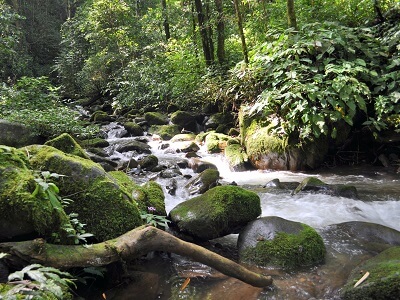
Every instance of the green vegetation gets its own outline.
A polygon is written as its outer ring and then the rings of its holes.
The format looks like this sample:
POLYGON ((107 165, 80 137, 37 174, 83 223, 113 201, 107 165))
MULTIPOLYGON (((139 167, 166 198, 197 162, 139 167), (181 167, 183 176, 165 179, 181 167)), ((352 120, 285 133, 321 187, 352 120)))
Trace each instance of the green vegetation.
POLYGON ((243 251, 243 259, 262 266, 275 265, 290 269, 313 265, 322 262, 325 256, 325 248, 324 243, 320 235, 310 226, 303 224, 303 229, 297 234, 289 234, 282 232, 278 232, 272 240, 263 241, 259 241, 255 248, 249 248, 243 251))

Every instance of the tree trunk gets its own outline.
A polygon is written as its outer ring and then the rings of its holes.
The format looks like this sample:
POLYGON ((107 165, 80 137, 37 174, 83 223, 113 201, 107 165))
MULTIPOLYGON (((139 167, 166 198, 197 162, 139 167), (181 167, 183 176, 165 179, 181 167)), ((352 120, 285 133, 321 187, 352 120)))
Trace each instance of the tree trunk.
POLYGON ((223 9, 223 1, 221 0, 215 0, 215 4, 217 12, 217 57, 220 64, 220 65, 224 65, 225 61, 225 27, 223 9))
POLYGON ((248 58, 248 54, 246 42, 243 27, 243 23, 240 8, 239 0, 233 0, 236 13, 237 20, 239 32, 239 34, 241 38, 242 47, 242 51, 245 63, 248 64, 249 60, 248 58))
POLYGON ((170 38, 170 32, 169 21, 167 9, 167 5, 166 0, 161 0, 162 8, 162 12, 164 20, 163 23, 165 35, 167 42, 170 38))
POLYGON ((213 56, 210 49, 208 33, 206 23, 205 25, 206 18, 203 12, 202 0, 194 0, 197 16, 198 21, 198 25, 201 37, 202 43, 203 52, 205 60, 206 65, 209 66, 213 63, 213 56))
POLYGON ((296 17, 295 13, 294 0, 287 0, 287 10, 288 26, 289 28, 293 28, 297 30, 297 24, 296 17))
POLYGON ((77 267, 100 266, 106 265, 120 260, 127 261, 139 258, 149 252, 156 251, 172 252, 179 255, 186 256, 194 260, 210 266, 224 274, 238 279, 251 285, 258 287, 264 287, 269 286, 273 283, 271 277, 255 273, 232 261, 202 247, 179 239, 170 234, 151 226, 143 226, 134 229, 115 239, 96 244, 89 247, 65 245, 55 245, 46 243, 43 239, 36 239, 32 241, 0 243, 0 252, 11 254, 2 259, 9 265, 20 266, 32 263, 37 263, 47 266, 62 269, 77 267))

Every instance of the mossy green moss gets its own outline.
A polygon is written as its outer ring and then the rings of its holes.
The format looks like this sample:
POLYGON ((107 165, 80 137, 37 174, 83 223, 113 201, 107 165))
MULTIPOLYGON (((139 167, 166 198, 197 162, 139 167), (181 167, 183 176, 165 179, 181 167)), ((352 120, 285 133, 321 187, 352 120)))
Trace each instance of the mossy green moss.
POLYGON ((157 182, 153 181, 149 181, 142 187, 144 187, 147 197, 146 205, 149 207, 154 207, 156 210, 155 214, 160 215, 166 216, 165 203, 165 196, 162 188, 157 182))
POLYGON ((89 158, 85 152, 82 148, 69 134, 65 133, 64 133, 59 136, 46 142, 45 145, 51 146, 62 151, 62 152, 78 156, 84 158, 88 159, 89 158))
POLYGON ((75 201, 68 207, 68 211, 78 213, 80 222, 87 224, 86 231, 94 234, 96 239, 100 241, 116 237, 142 224, 139 211, 136 204, 132 199, 132 195, 119 186, 115 178, 105 172, 101 166, 89 160, 64 153, 50 146, 30 147, 31 156, 30 163, 38 168, 65 175, 56 182, 60 189, 60 193, 71 198, 75 201))
POLYGON ((146 112, 144 115, 145 120, 147 121, 149 125, 164 125, 168 124, 168 117, 165 115, 161 113, 157 112, 146 112))
MULTIPOLYGON (((8 223, 11 226, 20 227, 22 231, 27 230, 31 226, 34 231, 48 238, 52 233, 61 232, 60 225, 68 221, 67 217, 64 212, 57 213, 54 209, 49 200, 45 199, 41 194, 33 195, 36 187, 35 177, 32 170, 27 168, 28 162, 27 158, 22 150, 18 150, 14 148, 8 148, 0 147, 0 218, 4 224, 8 223)), ((9 231, 14 233, 14 228, 10 228, 9 231)), ((16 235, 19 232, 15 231, 16 235)))
POLYGON ((230 166, 233 167, 242 165, 248 162, 248 157, 242 146, 238 144, 231 144, 226 147, 224 152, 226 159, 227 159, 230 166))
POLYGON ((238 227, 242 226, 255 219, 261 214, 260 197, 255 193, 236 186, 217 186, 207 191, 203 194, 181 203, 171 210, 170 215, 173 221, 177 223, 178 227, 183 231, 204 240, 215 238, 234 232, 238 227))
POLYGON ((348 300, 371 300, 382 299, 395 300, 399 299, 400 291, 400 247, 391 247, 361 265, 353 270, 346 285, 343 290, 343 299, 348 300), (366 271, 370 273, 369 277, 360 285, 354 289, 354 284, 359 280, 366 271))
POLYGON ((221 150, 225 148, 228 142, 231 138, 229 136, 222 133, 212 132, 210 132, 205 138, 205 142, 207 150, 210 153, 216 153, 221 152, 221 150))
POLYGON ((142 136, 144 133, 144 131, 142 127, 136 123, 134 122, 127 122, 123 124, 125 125, 124 126, 127 131, 134 136, 142 136))
POLYGON ((103 148, 109 146, 109 142, 102 138, 96 137, 98 138, 87 139, 79 141, 79 143, 82 147, 87 148, 103 148))
POLYGON ((241 256, 244 261, 252 262, 262 266, 275 265, 291 269, 306 266, 311 266, 321 262, 324 260, 326 250, 321 236, 310 226, 303 224, 303 229, 297 234, 290 234, 283 232, 278 232, 273 240, 259 241, 255 248, 246 248, 241 256))
POLYGON ((158 135, 164 140, 169 140, 173 138, 176 135, 180 133, 179 128, 177 125, 152 125, 149 130, 149 133, 158 135))
POLYGON ((247 128, 246 127, 245 144, 246 150, 248 155, 255 158, 267 153, 275 152, 279 154, 283 154, 288 148, 288 144, 286 139, 282 139, 277 137, 270 134, 271 126, 265 126, 257 120, 253 120, 247 128))

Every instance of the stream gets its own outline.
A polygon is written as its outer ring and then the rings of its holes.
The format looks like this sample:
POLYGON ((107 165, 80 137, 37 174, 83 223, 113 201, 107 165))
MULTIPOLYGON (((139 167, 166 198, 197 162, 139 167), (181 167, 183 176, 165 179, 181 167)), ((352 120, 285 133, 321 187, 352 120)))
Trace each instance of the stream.
MULTIPOLYGON (((351 221, 359 221, 380 224, 400 231, 400 175, 381 167, 367 166, 352 166, 321 169, 316 172, 300 172, 256 170, 241 172, 232 172, 221 154, 209 154, 202 145, 197 153, 201 159, 216 165, 220 173, 220 184, 229 184, 233 182, 244 188, 254 191, 260 196, 263 216, 277 216, 293 221, 303 222, 315 228, 323 237, 327 250, 326 261, 321 265, 294 272, 290 272, 277 268, 262 268, 254 266, 245 266, 254 271, 273 276, 274 286, 270 288, 256 288, 230 277, 225 276, 209 267, 174 254, 168 256, 164 254, 152 256, 132 268, 134 275, 138 272, 143 275, 138 280, 107 292, 107 299, 210 299, 214 300, 225 299, 239 300, 268 299, 340 299, 340 291, 352 269, 361 262, 375 255, 355 244, 350 236, 342 236, 335 229, 335 224, 351 221), (292 196, 290 191, 272 192, 263 186, 271 180, 278 179, 282 182, 300 182, 311 175, 329 184, 350 184, 356 186, 359 196, 358 200, 321 194, 313 194, 301 192, 292 196), (189 284, 181 291, 184 280, 190 280, 189 284)), ((145 182, 150 179, 157 181, 164 189, 166 209, 167 213, 178 204, 192 197, 184 187, 188 180, 184 175, 195 175, 191 169, 181 169, 182 176, 175 177, 178 187, 174 196, 170 195, 166 188, 170 180, 157 177, 155 173, 148 172, 143 175, 132 175, 133 180, 138 183, 145 182)), ((148 138, 153 154, 157 156, 161 165, 172 166, 184 159, 185 153, 162 150, 161 144, 169 143, 169 150, 179 145, 148 138)), ((108 129, 108 140, 111 144, 106 150, 112 159, 127 160, 133 157, 139 160, 141 156, 131 152, 118 153, 113 150, 121 140, 135 138, 121 138, 124 129, 113 123, 108 129)), ((232 259, 237 259, 236 247, 237 235, 232 234, 209 242, 204 246, 232 259)))

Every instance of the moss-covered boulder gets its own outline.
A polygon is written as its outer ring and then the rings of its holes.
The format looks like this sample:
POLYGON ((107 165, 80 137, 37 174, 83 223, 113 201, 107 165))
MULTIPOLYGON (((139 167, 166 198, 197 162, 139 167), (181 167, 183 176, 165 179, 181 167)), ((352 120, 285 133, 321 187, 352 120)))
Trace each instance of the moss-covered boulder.
POLYGON ((89 158, 88 156, 82 148, 69 134, 65 133, 64 133, 59 136, 46 142, 45 145, 51 146, 58 149, 65 153, 71 154, 77 156, 88 159, 89 158))
POLYGON ((190 195, 197 194, 202 194, 206 192, 208 190, 218 185, 219 175, 220 175, 218 170, 216 169, 206 169, 196 176, 192 177, 187 183, 185 186, 188 190, 190 194, 190 195))
POLYGON ((371 300, 382 299, 395 300, 399 299, 400 293, 400 247, 391 247, 371 259, 368 260, 352 271, 352 272, 342 292, 342 298, 346 300, 371 300), (355 283, 367 272, 369 272, 369 276, 362 283, 355 287, 355 283))
POLYGON ((133 140, 127 139, 129 140, 123 140, 119 141, 117 147, 116 145, 115 151, 123 153, 123 152, 134 151, 141 154, 142 153, 146 153, 150 154, 151 152, 151 147, 147 144, 143 142, 137 140, 133 140))
POLYGON ((286 268, 296 268, 306 266, 311 266, 319 263, 324 260, 326 249, 322 237, 311 227, 305 224, 291 221, 278 217, 264 217, 249 223, 239 235, 238 242, 239 255, 241 261, 252 263, 263 266, 278 266, 286 268))
POLYGON ((239 116, 241 143, 246 149, 247 154, 251 163, 255 168, 260 169, 289 170, 295 171, 300 170, 315 169, 323 162, 328 150, 329 142, 327 138, 322 137, 317 141, 302 144, 298 145, 294 138, 292 142, 289 138, 284 138, 272 133, 273 124, 266 122, 260 118, 254 117, 250 117, 241 111, 239 116))
POLYGON ((148 125, 167 125, 169 122, 169 120, 167 116, 161 113, 157 112, 146 112, 144 115, 145 120, 147 121, 148 125))
POLYGON ((68 220, 64 212, 57 213, 49 200, 39 193, 35 193, 37 185, 33 171, 29 167, 29 162, 25 151, 5 146, 0 146, 0 241, 4 241, 18 236, 35 233, 45 237, 50 237, 52 233, 62 234, 60 224, 65 224, 68 220))
POLYGON ((239 172, 241 171, 245 171, 249 169, 249 165, 248 158, 247 154, 241 145, 237 144, 229 144, 225 149, 224 153, 229 165, 230 169, 233 171, 239 172))
POLYGON ((148 182, 143 185, 140 185, 134 182, 126 173, 119 171, 113 171, 108 173, 117 180, 119 185, 123 187, 132 197, 136 202, 140 211, 144 212, 148 212, 148 207, 155 207, 155 214, 160 215, 166 216, 165 203, 165 196, 162 188, 157 182, 151 181, 148 182))
POLYGON ((195 116, 191 113, 186 111, 180 111, 180 110, 171 114, 171 122, 179 126, 181 130, 184 129, 192 132, 196 132, 197 130, 197 124, 195 116))
POLYGON ((104 123, 111 122, 115 120, 115 118, 111 116, 106 112, 105 111, 97 110, 92 115, 91 114, 90 121, 100 123, 104 123))
POLYGON ((87 149, 88 148, 92 149, 93 148, 104 148, 109 146, 110 145, 108 141, 103 138, 96 137, 96 138, 87 139, 79 141, 79 143, 82 147, 87 149))
POLYGON ((86 231, 92 233, 98 241, 114 238, 142 224, 142 222, 137 205, 130 194, 119 185, 117 180, 105 172, 103 168, 98 164, 86 159, 80 157, 65 153, 50 146, 30 146, 26 148, 30 155, 30 163, 32 167, 64 175, 58 179, 56 183, 60 190, 60 195, 67 197, 72 198, 73 202, 67 208, 68 212, 74 212, 79 214, 78 220, 82 223, 87 224, 86 231))
POLYGON ((173 138, 176 135, 180 133, 179 127, 176 125, 154 125, 150 127, 149 132, 149 133, 158 135, 159 136, 164 140, 169 140, 173 138))
POLYGON ((8 121, 9 120, 0 119, 0 145, 5 145, 15 147, 22 147, 27 145, 36 144, 40 144, 44 142, 44 139, 39 134, 32 132, 32 130, 26 126, 22 124, 8 121))
POLYGON ((138 124, 135 122, 126 122, 125 124, 124 122, 124 127, 127 131, 130 134, 134 136, 142 136, 144 135, 144 131, 142 127, 138 124))
POLYGON ((211 153, 218 153, 224 150, 227 145, 228 141, 232 138, 227 135, 222 133, 212 132, 211 132, 205 136, 205 144, 208 152, 211 153))
POLYGON ((150 171, 152 170, 158 165, 159 161, 156 155, 150 154, 150 155, 143 157, 139 162, 139 164, 143 170, 147 170, 150 171))
POLYGON ((180 231, 193 237, 202 240, 207 240, 216 238, 236 232, 249 222, 257 218, 261 213, 260 199, 257 194, 237 186, 217 186, 198 196, 179 204, 171 210, 169 215, 171 219, 180 231))

